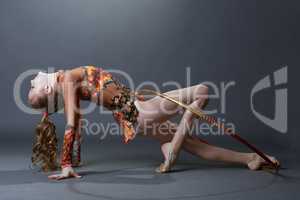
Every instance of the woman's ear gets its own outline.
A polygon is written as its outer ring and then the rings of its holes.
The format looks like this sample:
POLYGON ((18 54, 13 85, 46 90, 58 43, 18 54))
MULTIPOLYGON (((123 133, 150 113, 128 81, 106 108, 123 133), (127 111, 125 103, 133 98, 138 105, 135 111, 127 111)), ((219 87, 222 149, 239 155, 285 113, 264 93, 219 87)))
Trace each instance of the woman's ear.
POLYGON ((53 89, 50 85, 45 85, 44 90, 44 92, 48 95, 52 93, 53 89))

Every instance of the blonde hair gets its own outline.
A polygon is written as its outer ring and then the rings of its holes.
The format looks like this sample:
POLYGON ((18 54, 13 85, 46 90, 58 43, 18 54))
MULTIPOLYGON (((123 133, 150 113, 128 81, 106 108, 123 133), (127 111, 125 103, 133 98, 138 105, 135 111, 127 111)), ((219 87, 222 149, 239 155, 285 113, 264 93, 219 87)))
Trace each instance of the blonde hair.
POLYGON ((49 120, 49 117, 47 112, 45 112, 40 122, 37 126, 35 132, 35 136, 32 149, 32 155, 31 160, 33 165, 39 166, 44 172, 56 170, 58 166, 57 161, 57 148, 58 140, 56 136, 56 128, 54 124, 54 123, 49 120))

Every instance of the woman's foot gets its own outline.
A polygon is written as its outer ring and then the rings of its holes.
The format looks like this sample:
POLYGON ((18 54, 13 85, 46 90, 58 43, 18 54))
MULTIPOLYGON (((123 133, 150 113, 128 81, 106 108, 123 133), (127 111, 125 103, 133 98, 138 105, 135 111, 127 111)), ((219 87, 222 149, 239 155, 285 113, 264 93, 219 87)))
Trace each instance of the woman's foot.
POLYGON ((155 171, 159 173, 165 173, 170 171, 172 166, 173 166, 177 157, 177 155, 173 152, 172 148, 172 144, 169 142, 165 143, 161 146, 161 148, 162 152, 164 156, 165 162, 160 164, 160 165, 155 171))
MULTIPOLYGON (((251 170, 258 170, 262 168, 264 166, 268 166, 271 164, 267 163, 262 157, 261 158, 258 154, 254 153, 250 155, 250 159, 248 163, 247 164, 248 168, 251 170)), ((266 155, 272 162, 278 166, 280 166, 280 164, 278 160, 274 157, 266 155)))

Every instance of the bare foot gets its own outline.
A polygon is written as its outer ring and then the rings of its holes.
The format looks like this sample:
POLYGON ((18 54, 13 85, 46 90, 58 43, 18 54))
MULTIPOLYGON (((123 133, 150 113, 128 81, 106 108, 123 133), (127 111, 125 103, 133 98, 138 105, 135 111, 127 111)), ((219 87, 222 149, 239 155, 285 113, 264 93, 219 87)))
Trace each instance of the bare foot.
MULTIPOLYGON (((261 169, 262 166, 266 166, 271 164, 267 163, 263 158, 261 158, 258 154, 254 153, 251 156, 251 158, 247 165, 250 170, 257 170, 261 169)), ((280 164, 278 160, 275 159, 277 158, 267 155, 266 155, 270 160, 278 166, 280 166, 280 164)))
POLYGON ((172 166, 174 165, 177 156, 174 152, 173 154, 171 143, 167 142, 168 143, 164 143, 161 147, 162 152, 164 156, 165 162, 160 164, 160 165, 155 171, 159 173, 165 173, 170 171, 172 166))

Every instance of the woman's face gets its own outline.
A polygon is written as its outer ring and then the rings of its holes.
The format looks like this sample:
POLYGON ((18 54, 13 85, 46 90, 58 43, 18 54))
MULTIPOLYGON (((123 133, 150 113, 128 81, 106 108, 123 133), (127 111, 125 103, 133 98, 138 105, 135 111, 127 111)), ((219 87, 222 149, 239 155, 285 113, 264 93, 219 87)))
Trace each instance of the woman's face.
POLYGON ((47 80, 45 80, 45 77, 39 73, 35 78, 31 80, 31 85, 30 90, 28 94, 28 101, 30 105, 34 108, 42 108, 46 106, 45 104, 45 100, 47 97, 47 93, 45 92, 45 88, 47 84, 47 80))

